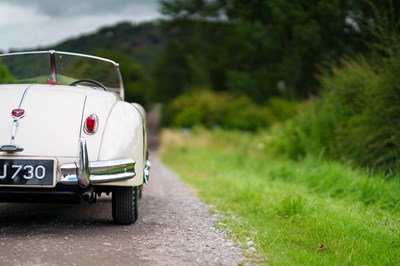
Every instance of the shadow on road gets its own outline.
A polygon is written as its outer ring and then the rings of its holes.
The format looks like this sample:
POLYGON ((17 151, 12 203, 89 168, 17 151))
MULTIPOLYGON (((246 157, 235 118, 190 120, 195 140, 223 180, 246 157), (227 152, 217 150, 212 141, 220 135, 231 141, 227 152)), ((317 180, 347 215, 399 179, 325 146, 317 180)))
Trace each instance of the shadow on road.
MULTIPOLYGON (((81 204, 42 204, 36 203, 32 204, 10 203, 4 203, 0 204, 0 210, 1 214, 0 219, 0 232, 3 227, 11 226, 15 229, 22 228, 28 229, 30 227, 40 226, 44 227, 61 228, 72 227, 76 225, 94 226, 114 226, 111 215, 111 200, 100 198, 96 204, 90 205, 85 203, 81 204)), ((18 230, 13 231, 12 233, 18 233, 18 230)))

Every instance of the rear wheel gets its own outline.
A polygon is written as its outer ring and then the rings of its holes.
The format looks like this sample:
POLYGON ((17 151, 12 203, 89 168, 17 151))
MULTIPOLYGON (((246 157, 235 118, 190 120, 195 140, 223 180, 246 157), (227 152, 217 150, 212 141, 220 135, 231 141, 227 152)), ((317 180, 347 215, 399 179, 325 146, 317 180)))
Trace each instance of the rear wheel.
POLYGON ((114 187, 112 193, 112 214, 113 220, 115 224, 128 225, 136 222, 138 215, 138 187, 114 187))

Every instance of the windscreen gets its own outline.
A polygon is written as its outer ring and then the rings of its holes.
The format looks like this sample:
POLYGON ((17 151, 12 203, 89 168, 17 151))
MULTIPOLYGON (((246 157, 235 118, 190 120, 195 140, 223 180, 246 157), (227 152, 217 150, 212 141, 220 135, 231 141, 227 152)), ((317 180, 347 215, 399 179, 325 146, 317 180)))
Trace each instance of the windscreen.
MULTIPOLYGON (((69 85, 78 80, 94 80, 101 83, 109 90, 119 93, 122 85, 117 64, 109 60, 96 57, 60 52, 37 52, 33 53, 20 53, 0 55, 0 84, 21 83, 25 84, 29 83, 44 84, 48 83, 52 81, 64 85, 69 85)), ((95 86, 91 83, 83 82, 78 85, 95 86)))

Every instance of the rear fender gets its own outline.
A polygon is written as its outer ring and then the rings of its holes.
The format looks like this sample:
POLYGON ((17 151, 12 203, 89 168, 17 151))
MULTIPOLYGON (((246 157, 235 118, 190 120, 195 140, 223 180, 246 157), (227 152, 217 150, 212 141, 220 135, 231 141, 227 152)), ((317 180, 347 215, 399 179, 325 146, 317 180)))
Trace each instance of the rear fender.
POLYGON ((145 140, 144 133, 144 129, 145 121, 140 111, 131 104, 124 102, 118 102, 112 109, 108 118, 102 138, 99 154, 99 160, 110 160, 124 158, 133 158, 136 162, 135 172, 138 174, 134 177, 135 178, 124 181, 109 183, 104 185, 133 186, 137 186, 143 184, 144 155, 145 140))

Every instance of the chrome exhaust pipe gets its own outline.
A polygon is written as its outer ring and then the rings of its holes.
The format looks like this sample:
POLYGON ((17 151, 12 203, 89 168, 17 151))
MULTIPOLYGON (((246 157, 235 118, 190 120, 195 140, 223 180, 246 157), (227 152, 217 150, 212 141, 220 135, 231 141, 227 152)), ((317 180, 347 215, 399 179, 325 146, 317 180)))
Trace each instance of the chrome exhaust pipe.
POLYGON ((94 190, 92 186, 91 186, 84 192, 83 193, 81 197, 82 199, 83 200, 90 203, 91 201, 92 203, 95 197, 95 195, 94 190))

